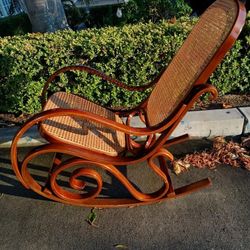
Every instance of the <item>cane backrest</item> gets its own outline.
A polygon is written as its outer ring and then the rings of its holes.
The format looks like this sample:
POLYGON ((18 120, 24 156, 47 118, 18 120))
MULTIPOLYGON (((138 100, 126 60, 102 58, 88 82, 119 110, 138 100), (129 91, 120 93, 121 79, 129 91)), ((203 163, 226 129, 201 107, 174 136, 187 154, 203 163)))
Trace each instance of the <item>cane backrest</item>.
POLYGON ((169 65, 159 79, 152 93, 149 98, 147 108, 147 113, 148 121, 151 126, 157 125, 163 121, 177 108, 180 103, 188 94, 194 84, 202 73, 208 66, 215 54, 229 35, 233 28, 239 12, 238 8, 239 8, 237 1, 233 0, 217 0, 203 14, 169 65))

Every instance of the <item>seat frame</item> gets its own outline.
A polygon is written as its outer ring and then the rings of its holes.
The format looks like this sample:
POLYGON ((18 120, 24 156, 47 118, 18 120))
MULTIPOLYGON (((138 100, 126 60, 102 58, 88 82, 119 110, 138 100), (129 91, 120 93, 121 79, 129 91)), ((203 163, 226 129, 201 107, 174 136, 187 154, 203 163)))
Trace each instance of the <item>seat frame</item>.
MULTIPOLYGON (((128 110, 111 110, 122 117, 127 117, 126 124, 121 124, 107 119, 99 115, 84 111, 72 109, 64 109, 60 108, 43 111, 35 115, 24 124, 16 134, 13 140, 11 148, 11 158, 13 169, 17 177, 24 187, 30 189, 43 196, 52 200, 74 205, 92 207, 116 207, 144 205, 187 194, 210 185, 211 181, 207 178, 189 185, 176 189, 173 186, 169 175, 167 159, 171 163, 174 159, 173 155, 166 149, 171 145, 189 139, 187 134, 173 139, 169 139, 171 134, 189 109, 200 96, 209 92, 214 100, 219 95, 215 87, 207 83, 209 77, 226 53, 232 46, 237 38, 244 24, 246 16, 245 5, 237 1, 239 9, 238 16, 230 33, 196 81, 188 94, 170 116, 160 123, 154 126, 149 126, 146 115, 147 99, 135 108, 128 110), (29 152, 21 163, 18 160, 18 141, 31 126, 38 125, 47 119, 58 116, 64 116, 66 115, 73 116, 79 118, 95 122, 112 129, 124 132, 126 137, 126 143, 127 147, 124 152, 115 157, 109 156, 86 149, 79 148, 73 145, 63 144, 51 139, 44 130, 39 132, 48 140, 49 144, 37 147, 29 152), (162 187, 155 192, 150 194, 144 193, 135 188, 131 183, 119 170, 119 166, 136 164, 136 163, 147 161, 150 168, 164 183, 162 187), (133 198, 99 198, 98 196, 102 189, 102 178, 100 174, 89 166, 96 166, 105 170, 118 179, 123 186, 128 190, 133 198), (47 153, 55 153, 53 162, 44 185, 42 186, 33 178, 29 171, 28 166, 29 162, 38 156, 47 153), (69 179, 69 183, 72 188, 76 190, 83 190, 86 184, 78 177, 83 176, 91 178, 97 183, 96 187, 90 193, 81 193, 71 192, 59 186, 56 179, 62 171, 78 165, 89 165, 77 169, 72 173, 69 179), (130 125, 131 120, 137 114, 146 126, 145 128, 135 128, 130 125), (146 136, 145 142, 141 144, 135 141, 132 136, 146 136), (73 156, 68 160, 62 161, 62 154, 73 156), (158 132, 160 134, 159 138, 155 139, 158 132), (159 166, 155 163, 158 158, 159 166)), ((82 65, 63 67, 51 75, 45 84, 42 94, 42 105, 45 105, 47 98, 47 90, 49 86, 56 78, 59 74, 71 71, 84 71, 90 74, 98 76, 104 80, 121 88, 131 91, 143 91, 154 86, 159 78, 144 86, 136 87, 129 86, 95 69, 82 65)))

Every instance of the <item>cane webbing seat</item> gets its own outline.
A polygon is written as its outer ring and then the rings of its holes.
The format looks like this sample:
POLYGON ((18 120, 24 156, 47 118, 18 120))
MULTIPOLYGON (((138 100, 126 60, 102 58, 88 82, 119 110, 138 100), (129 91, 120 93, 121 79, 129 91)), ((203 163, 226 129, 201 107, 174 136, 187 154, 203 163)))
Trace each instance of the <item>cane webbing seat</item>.
POLYGON ((215 53, 217 51, 228 36, 233 27, 238 15, 238 7, 236 1, 222 0, 218 0, 208 8, 204 14, 200 17, 199 21, 192 30, 188 37, 171 62, 159 79, 153 91, 150 96, 147 107, 147 112, 149 124, 152 126, 160 123, 166 118, 177 108, 179 103, 187 96, 196 80, 208 65, 215 53))
MULTIPOLYGON (((123 132, 116 131, 102 126, 102 125, 75 117, 67 116, 60 116, 51 118, 42 123, 40 128, 43 133, 64 143, 95 151, 101 153, 112 156, 117 156, 125 147, 125 136, 123 132)), ((122 121, 119 116, 110 111, 76 95, 63 92, 57 92, 50 97, 44 107, 44 110, 48 110, 57 108, 76 109, 93 113, 117 122, 122 123, 122 121)))

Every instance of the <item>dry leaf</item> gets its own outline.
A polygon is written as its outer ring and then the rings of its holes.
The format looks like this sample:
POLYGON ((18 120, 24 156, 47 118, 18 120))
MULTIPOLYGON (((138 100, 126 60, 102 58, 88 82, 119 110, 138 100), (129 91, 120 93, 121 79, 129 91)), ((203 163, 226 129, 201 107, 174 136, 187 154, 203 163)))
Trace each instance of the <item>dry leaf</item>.
MULTIPOLYGON (((243 147, 238 143, 231 141, 227 143, 223 137, 216 137, 213 141, 213 147, 211 150, 207 150, 197 153, 190 154, 185 156, 182 162, 189 163, 194 166, 198 168, 207 168, 211 169, 215 168, 219 164, 225 164, 230 165, 234 167, 238 167, 242 166, 249 170, 250 170, 250 158, 249 153, 247 149, 243 147)), ((180 173, 180 169, 176 168, 178 169, 180 173)))
POLYGON ((233 108, 232 107, 232 105, 226 103, 222 103, 222 107, 225 109, 233 108))
POLYGON ((127 249, 129 248, 125 245, 121 244, 117 244, 113 246, 116 248, 121 249, 127 249))
POLYGON ((242 146, 248 148, 250 148, 250 137, 246 137, 248 138, 244 138, 242 141, 242 146))
POLYGON ((177 20, 175 16, 169 20, 170 23, 175 24, 177 20))
POLYGON ((226 144, 226 139, 225 141, 224 137, 220 136, 218 136, 214 138, 213 141, 213 148, 215 149, 219 149, 224 145, 226 144))
POLYGON ((173 163, 173 170, 176 175, 178 175, 182 172, 181 167, 175 160, 173 163))
POLYGON ((88 218, 86 220, 90 225, 95 227, 99 227, 95 222, 97 218, 97 214, 95 212, 95 208, 93 208, 88 216, 88 218))
POLYGON ((173 170, 176 175, 178 175, 183 172, 187 170, 190 166, 190 164, 188 163, 186 163, 180 160, 176 160, 178 161, 174 161, 173 164, 173 170))

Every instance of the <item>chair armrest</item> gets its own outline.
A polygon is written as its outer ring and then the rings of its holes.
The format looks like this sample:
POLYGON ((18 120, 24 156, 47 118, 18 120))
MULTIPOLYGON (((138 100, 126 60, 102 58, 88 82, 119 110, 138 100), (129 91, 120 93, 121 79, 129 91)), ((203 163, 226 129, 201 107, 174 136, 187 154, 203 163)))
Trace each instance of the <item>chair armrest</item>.
POLYGON ((43 89, 42 93, 41 102, 42 100, 42 105, 43 107, 46 101, 46 93, 49 85, 59 74, 64 73, 70 71, 84 71, 90 74, 98 76, 104 80, 117 86, 118 87, 131 91, 143 91, 151 87, 155 84, 155 81, 153 81, 146 85, 142 86, 129 86, 109 76, 102 72, 90 67, 82 65, 73 65, 75 66, 70 66, 64 67, 58 70, 51 75, 46 82, 43 89))
POLYGON ((106 118, 99 115, 94 114, 90 112, 73 109, 67 109, 57 108, 55 109, 54 109, 43 111, 35 115, 24 124, 25 127, 27 123, 32 123, 32 127, 35 124, 39 123, 47 119, 60 116, 73 116, 100 124, 106 127, 112 128, 112 129, 120 131, 130 135, 142 136, 154 134, 158 132, 162 129, 137 128, 131 127, 127 125, 116 122, 117 121, 110 120, 106 118))
POLYGON ((57 108, 49 110, 43 111, 35 115, 27 121, 27 122, 23 125, 33 123, 30 125, 34 126, 33 125, 41 122, 47 119, 59 116, 74 116, 83 119, 87 119, 87 120, 101 124, 106 127, 113 128, 111 129, 117 130, 129 135, 143 136, 147 136, 162 132, 167 128, 173 125, 179 118, 179 117, 183 112, 186 108, 186 105, 183 105, 179 110, 173 119, 172 119, 167 123, 164 126, 158 125, 154 127, 146 128, 131 127, 127 125, 119 123, 96 114, 87 111, 83 111, 75 109, 69 109, 57 108))

